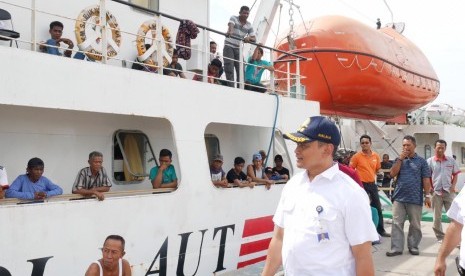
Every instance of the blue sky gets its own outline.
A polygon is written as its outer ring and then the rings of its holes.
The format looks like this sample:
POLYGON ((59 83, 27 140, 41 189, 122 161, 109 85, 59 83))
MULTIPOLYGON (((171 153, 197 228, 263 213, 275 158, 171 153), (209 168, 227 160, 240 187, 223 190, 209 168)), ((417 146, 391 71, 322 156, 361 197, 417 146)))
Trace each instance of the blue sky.
MULTIPOLYGON (((461 0, 438 1, 424 0, 385 0, 393 13, 394 22, 405 22, 406 26, 403 34, 420 48, 433 66, 441 82, 441 92, 435 102, 446 103, 465 109, 465 85, 461 80, 465 78, 465 17, 462 13, 465 9, 465 1, 461 0)), ((342 15, 350 17, 369 25, 375 26, 376 18, 380 18, 383 24, 391 22, 391 15, 383 0, 293 0, 295 4, 300 6, 301 15, 306 21, 323 15, 342 15)), ((252 7, 255 0, 230 1, 220 0, 210 0, 211 16, 210 26, 215 29, 226 32, 229 16, 238 14, 241 5, 252 7)), ((289 3, 282 1, 282 5, 280 32, 289 28, 289 3)), ((279 14, 277 14, 272 32, 269 36, 269 45, 273 43, 275 38, 274 34, 278 29, 277 25, 279 14)), ((294 7, 294 17, 295 25, 301 24, 302 20, 298 10, 294 7)), ((257 0, 252 9, 249 19, 252 22, 260 0, 257 0)), ((223 38, 212 35, 212 39, 219 42, 221 51, 223 38)))

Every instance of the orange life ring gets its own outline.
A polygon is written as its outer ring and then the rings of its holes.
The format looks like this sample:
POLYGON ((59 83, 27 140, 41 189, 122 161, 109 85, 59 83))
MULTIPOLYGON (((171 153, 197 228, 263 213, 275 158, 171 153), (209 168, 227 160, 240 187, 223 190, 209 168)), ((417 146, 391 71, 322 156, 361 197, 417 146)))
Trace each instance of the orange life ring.
MULTIPOLYGON (((99 5, 93 5, 82 10, 76 21, 75 28, 75 34, 79 49, 85 53, 91 60, 101 60, 102 56, 101 29, 99 25, 100 19, 100 9, 99 5)), ((107 56, 110 58, 117 55, 119 51, 121 43, 121 34, 117 20, 109 11, 106 12, 107 30, 107 56)))
MULTIPOLYGON (((157 66, 156 55, 157 47, 155 43, 153 43, 156 38, 156 21, 152 19, 144 22, 140 27, 137 34, 136 45, 138 54, 137 59, 140 62, 142 62, 150 66, 157 66), (151 40, 150 46, 147 50, 145 41, 149 32, 150 30, 150 35, 149 39, 151 40)), ((163 65, 166 68, 171 62, 171 57, 173 54, 174 49, 173 42, 171 35, 168 28, 162 25, 162 35, 165 42, 165 47, 162 47, 163 65)))

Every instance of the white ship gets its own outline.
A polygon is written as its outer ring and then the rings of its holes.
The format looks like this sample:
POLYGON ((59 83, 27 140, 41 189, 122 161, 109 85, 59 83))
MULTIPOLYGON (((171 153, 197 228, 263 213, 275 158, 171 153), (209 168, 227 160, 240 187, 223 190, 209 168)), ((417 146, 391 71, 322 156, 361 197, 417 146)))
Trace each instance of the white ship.
MULTIPOLYGON (((45 161, 45 175, 63 188, 65 194, 38 202, 13 199, 0 199, 0 275, 82 275, 90 263, 100 258, 101 253, 98 249, 108 234, 120 234, 126 239, 126 258, 131 264, 133 275, 222 275, 264 260, 273 229, 271 219, 284 184, 273 185, 269 191, 262 185, 254 188, 216 188, 210 180, 209 165, 213 155, 220 153, 225 157, 224 171, 231 169, 235 156, 242 156, 248 164, 254 153, 264 148, 270 157, 280 153, 284 158, 284 166, 296 171, 293 152, 295 145, 284 141, 282 133, 295 130, 306 117, 319 114, 319 103, 288 97, 290 91, 263 94, 191 80, 195 72, 207 73, 209 32, 209 0, 110 1, 100 0, 61 1, 57 0, 0 0, 0 8, 12 15, 0 28, 10 28, 19 34, 19 38, 8 40, 9 32, 0 32, 0 77, 0 165, 7 167, 10 183, 19 175, 24 173, 27 160, 37 156, 45 161), (188 79, 173 78, 162 74, 132 70, 131 65, 137 59, 149 67, 169 61, 180 19, 188 19, 196 22, 201 32, 192 43, 192 59, 182 63, 188 79), (72 195, 71 190, 78 170, 86 166, 88 153, 94 150, 104 152, 104 164, 113 184, 104 201, 72 195), (64 36, 76 42, 72 54, 88 52, 84 61, 41 53, 39 44, 49 38, 48 24, 56 19, 64 24, 64 36), (149 170, 157 164, 159 149, 168 148, 173 152, 173 163, 180 181, 176 189, 153 189, 148 177, 149 170), (154 46, 141 51, 141 45, 148 42, 154 46), (134 7, 133 2, 146 6, 141 8, 134 7), (153 25, 166 27, 164 32, 153 25)), ((399 149, 400 134, 412 134, 420 141, 417 149, 424 149, 425 157, 432 154, 433 141, 440 137, 450 141, 447 154, 455 154, 463 168, 465 156, 464 128, 456 125, 430 125, 425 124, 402 125, 386 125, 368 121, 339 120, 347 147, 356 149, 359 135, 366 133, 372 135, 379 153, 390 152, 393 158, 399 149)), ((289 90, 300 93, 299 75, 292 75, 289 90)), ((257 8, 263 13, 271 15, 278 1, 257 8)), ((266 29, 256 36, 266 41, 266 29)), ((270 158, 265 165, 273 165, 270 158)), ((272 75, 267 83, 273 83, 272 75)))
MULTIPOLYGON (((174 45, 179 18, 187 18, 197 23, 201 32, 193 42, 200 52, 195 53, 198 68, 193 68, 182 62, 184 69, 206 69, 208 55, 209 34, 202 26, 208 26, 208 0, 156 1, 160 11, 171 16, 156 16, 148 11, 130 6, 128 1, 45 1, 0 1, 0 8, 11 13, 12 21, 6 20, 4 26, 12 28, 21 35, 16 41, 0 41, 0 73, 2 86, 0 96, 0 162, 7 168, 10 184, 19 174, 24 174, 27 161, 36 155, 45 161, 45 175, 63 188, 65 195, 48 198, 45 202, 23 201, 12 199, 0 199, 0 246, 1 250, 0 267, 12 275, 83 275, 90 263, 101 257, 100 247, 108 234, 120 234, 127 240, 126 257, 132 266, 133 275, 208 275, 225 273, 264 260, 273 229, 271 218, 284 184, 275 184, 269 191, 265 187, 220 189, 211 184, 209 162, 214 154, 221 153, 225 159, 223 170, 232 169, 234 157, 242 156, 248 165, 256 151, 264 148, 270 155, 283 154, 285 166, 293 170, 293 147, 285 143, 281 133, 295 130, 306 117, 319 114, 319 103, 254 92, 130 69, 138 53, 138 32, 146 32, 146 43, 152 42, 156 50, 150 59, 170 59, 169 52, 174 45), (78 169, 87 166, 87 156, 93 149, 104 153, 104 165, 114 184, 103 202, 70 194, 78 169), (64 24, 63 36, 76 42, 76 34, 81 41, 74 48, 73 56, 80 48, 92 51, 94 62, 40 53, 39 43, 49 38, 49 23, 56 20, 64 24), (179 180, 177 189, 153 189, 147 174, 158 161, 158 152, 165 147, 173 152, 173 162, 179 180), (148 20, 169 29, 171 40, 166 33, 157 36, 164 39, 149 41, 156 29, 146 29, 148 20), (99 18, 97 5, 105 9, 110 16, 99 18), (107 49, 108 58, 98 56, 102 49, 107 49), (99 41, 95 38, 106 28, 99 41), (85 39, 96 40, 86 44, 85 39)), ((186 70, 185 74, 190 78, 194 75, 186 70)))

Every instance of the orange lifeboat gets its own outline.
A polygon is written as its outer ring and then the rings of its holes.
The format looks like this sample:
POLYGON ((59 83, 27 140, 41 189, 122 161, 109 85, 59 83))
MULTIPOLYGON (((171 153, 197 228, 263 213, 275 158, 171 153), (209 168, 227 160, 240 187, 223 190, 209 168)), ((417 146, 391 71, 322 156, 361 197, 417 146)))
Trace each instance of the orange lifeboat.
MULTIPOLYGON (((321 114, 335 115, 366 119, 387 120, 402 116, 411 111, 419 108, 432 101, 438 96, 440 86, 438 78, 433 68, 421 50, 397 31, 389 27, 383 28, 378 30, 351 19, 340 16, 325 16, 306 23, 308 31, 302 23, 295 31, 295 48, 291 51, 287 39, 277 44, 276 48, 306 57, 306 61, 300 61, 300 74, 304 77, 301 81, 306 90, 306 99, 320 102, 321 114)), ((276 56, 275 68, 280 71, 287 71, 287 63, 278 61, 292 59, 291 56, 280 54, 276 56)), ((285 89, 286 85, 285 76, 277 75, 279 89, 285 89)), ((291 62, 290 73, 296 73, 296 62, 291 62)))

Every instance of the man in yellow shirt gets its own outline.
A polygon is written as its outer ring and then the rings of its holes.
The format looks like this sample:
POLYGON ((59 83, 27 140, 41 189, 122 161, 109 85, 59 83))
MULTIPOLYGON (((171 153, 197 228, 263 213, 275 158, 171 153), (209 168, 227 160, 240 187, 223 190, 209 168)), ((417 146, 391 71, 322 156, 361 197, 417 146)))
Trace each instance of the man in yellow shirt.
POLYGON ((369 195, 372 200, 371 206, 377 209, 380 220, 377 229, 378 233, 383 237, 390 237, 390 234, 385 231, 384 226, 382 214, 381 205, 378 193, 378 188, 376 184, 376 176, 377 172, 381 167, 381 161, 379 155, 371 149, 372 144, 371 137, 367 135, 362 135, 360 138, 360 143, 362 151, 356 153, 351 159, 349 165, 356 170, 363 184, 365 190, 369 195))

